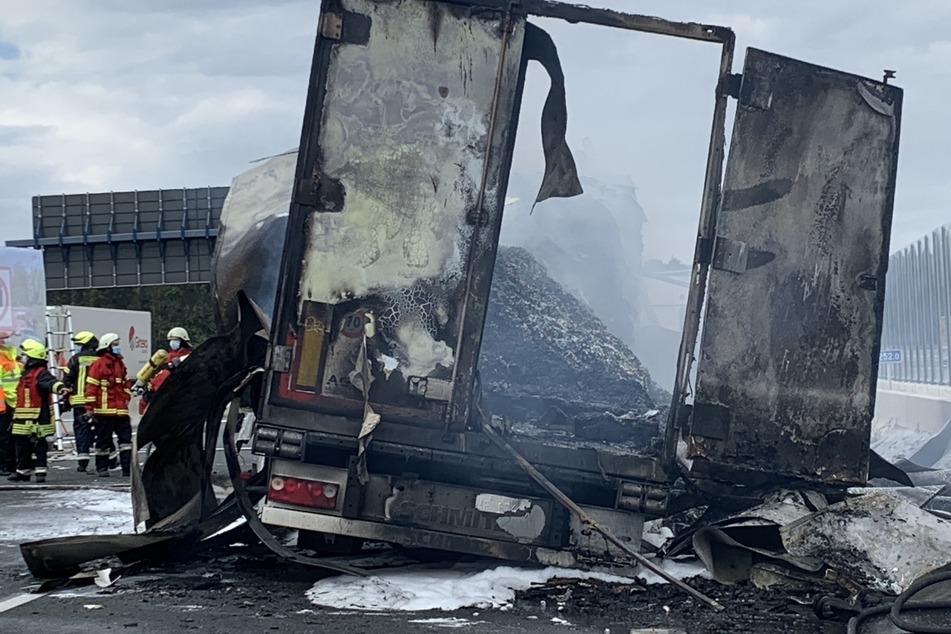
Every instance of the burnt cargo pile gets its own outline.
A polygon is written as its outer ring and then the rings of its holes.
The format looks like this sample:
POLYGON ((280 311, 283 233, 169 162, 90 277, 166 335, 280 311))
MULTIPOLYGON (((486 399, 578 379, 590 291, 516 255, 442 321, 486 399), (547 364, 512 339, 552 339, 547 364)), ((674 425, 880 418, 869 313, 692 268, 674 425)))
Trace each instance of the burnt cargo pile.
POLYGON ((483 399, 486 410, 493 414, 545 425, 574 422, 580 424, 587 418, 609 412, 615 416, 640 415, 656 407, 655 396, 658 392, 646 369, 620 339, 613 335, 585 303, 565 290, 526 249, 515 247, 501 247, 496 262, 480 359, 483 399))

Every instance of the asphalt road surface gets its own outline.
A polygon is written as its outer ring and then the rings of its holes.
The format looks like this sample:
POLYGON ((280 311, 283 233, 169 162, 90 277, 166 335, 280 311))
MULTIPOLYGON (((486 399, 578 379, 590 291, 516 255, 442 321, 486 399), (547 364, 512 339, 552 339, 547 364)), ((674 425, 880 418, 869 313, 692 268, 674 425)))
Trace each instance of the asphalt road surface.
POLYGON ((564 620, 555 603, 544 610, 538 600, 531 611, 463 609, 450 612, 442 611, 368 613, 359 611, 318 607, 305 594, 325 573, 284 562, 259 545, 239 542, 177 562, 130 571, 106 589, 89 583, 73 584, 48 592, 38 592, 40 581, 32 577, 19 555, 19 542, 75 534, 129 532, 133 530, 127 480, 114 470, 109 478, 75 473, 75 461, 64 458, 52 461, 47 485, 0 483, 0 630, 3 634, 36 633, 52 634, 99 631, 159 634, 197 631, 222 634, 326 631, 331 632, 436 632, 462 628, 469 632, 604 632, 603 624, 564 620))
MULTIPOLYGON (((357 588, 352 577, 330 577, 321 571, 287 563, 241 532, 198 554, 183 553, 180 561, 125 569, 112 586, 100 587, 87 581, 49 590, 30 575, 19 554, 18 543, 58 536, 133 531, 127 482, 116 470, 109 479, 75 473, 75 461, 63 458, 52 462, 48 486, 0 483, 0 634, 113 632, 161 634, 185 632, 238 633, 377 632, 391 634, 461 630, 467 632, 588 632, 602 634, 653 632, 843 632, 844 624, 818 620, 812 613, 813 593, 764 592, 748 587, 723 587, 703 578, 690 581, 728 607, 721 615, 694 603, 670 585, 610 584, 595 580, 557 579, 519 592, 504 608, 471 607, 402 611, 390 607, 363 611, 350 604, 367 600, 389 602, 416 589, 434 605, 453 606, 459 595, 494 592, 494 577, 537 573, 502 562, 432 560, 378 569, 375 576, 357 588), (334 594, 341 605, 318 605, 307 596, 319 581, 325 596, 334 594)), ((866 631, 892 631, 875 627, 866 631)))

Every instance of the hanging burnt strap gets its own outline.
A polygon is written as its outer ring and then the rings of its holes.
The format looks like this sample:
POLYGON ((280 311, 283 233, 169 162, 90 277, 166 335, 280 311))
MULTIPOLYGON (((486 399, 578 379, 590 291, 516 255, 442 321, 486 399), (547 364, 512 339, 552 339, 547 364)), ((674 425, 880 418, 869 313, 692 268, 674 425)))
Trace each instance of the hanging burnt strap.
POLYGON ((539 61, 548 73, 551 83, 541 117, 541 129, 543 150, 546 164, 545 173, 535 203, 554 197, 573 197, 583 193, 574 159, 566 140, 567 122, 567 110, 565 84, 565 78, 555 44, 549 34, 542 29, 529 23, 526 27, 524 46, 524 54, 526 61, 539 61))
POLYGON ((639 553, 632 549, 607 529, 596 523, 586 512, 550 481, 520 454, 485 421, 482 421, 482 428, 489 438, 501 449, 512 456, 523 470, 555 499, 569 511, 578 517, 582 524, 599 533, 607 540, 623 551, 644 567, 666 580, 699 601, 718 611, 725 610, 724 606, 713 599, 701 593, 662 569, 639 553))
POLYGON ((366 464, 366 452, 372 440, 372 434, 381 420, 381 416, 371 406, 369 400, 369 391, 374 379, 367 348, 369 339, 376 335, 376 319, 372 312, 367 312, 362 340, 354 370, 350 372, 349 377, 350 383, 362 391, 364 399, 364 412, 362 425, 358 437, 358 447, 356 468, 359 484, 366 485, 369 481, 369 474, 366 464))

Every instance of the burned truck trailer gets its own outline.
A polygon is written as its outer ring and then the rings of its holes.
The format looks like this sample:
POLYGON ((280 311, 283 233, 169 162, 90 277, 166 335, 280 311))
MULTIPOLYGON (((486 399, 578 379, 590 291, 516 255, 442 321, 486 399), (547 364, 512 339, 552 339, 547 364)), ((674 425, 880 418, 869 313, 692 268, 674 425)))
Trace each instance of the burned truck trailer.
POLYGON ((265 525, 293 528, 329 541, 345 537, 559 565, 581 565, 622 552, 608 547, 494 440, 497 435, 592 518, 637 549, 644 520, 699 502, 697 496, 750 496, 790 480, 830 490, 866 482, 903 93, 894 86, 753 49, 748 50, 742 74, 733 74, 734 36, 729 29, 537 0, 323 0, 300 146, 236 179, 223 212, 213 274, 220 319, 225 330, 238 322, 238 295, 245 294, 256 306, 261 365, 248 384, 256 417, 252 450, 267 459, 266 493, 256 511, 265 525), (536 201, 582 193, 575 163, 564 137, 567 124, 563 74, 552 38, 530 21, 532 15, 713 43, 720 57, 688 307, 661 451, 643 451, 622 442, 574 443, 521 434, 482 403, 478 362, 527 65, 538 60, 552 79, 541 122, 546 171, 536 201), (729 159, 723 157, 728 100, 737 101, 729 159), (677 478, 690 482, 690 496, 675 496, 677 478))

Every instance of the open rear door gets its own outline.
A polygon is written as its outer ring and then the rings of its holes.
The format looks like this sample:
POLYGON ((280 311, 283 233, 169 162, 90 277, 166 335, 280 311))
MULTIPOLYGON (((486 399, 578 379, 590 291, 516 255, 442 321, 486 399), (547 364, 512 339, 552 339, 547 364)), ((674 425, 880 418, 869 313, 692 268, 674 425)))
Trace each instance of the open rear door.
POLYGON ((684 457, 694 474, 738 484, 756 484, 775 477, 791 477, 830 484, 864 483, 867 476, 871 419, 873 414, 896 171, 902 91, 897 87, 749 48, 747 54, 717 222, 695 393, 684 457))

